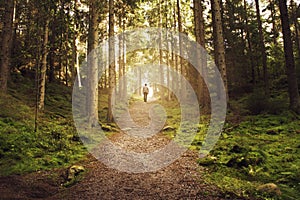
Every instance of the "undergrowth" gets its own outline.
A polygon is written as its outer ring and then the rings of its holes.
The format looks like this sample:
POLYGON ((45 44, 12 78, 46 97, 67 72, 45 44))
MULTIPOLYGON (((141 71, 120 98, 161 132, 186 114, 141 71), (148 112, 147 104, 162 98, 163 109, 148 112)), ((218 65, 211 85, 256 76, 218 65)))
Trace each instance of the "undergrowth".
MULTIPOLYGON (((285 94, 277 96, 275 95, 266 102, 264 97, 254 100, 257 94, 255 93, 237 102, 230 102, 235 111, 229 110, 228 115, 228 120, 225 124, 223 131, 217 143, 206 158, 198 159, 199 165, 206 167, 208 170, 204 177, 208 183, 216 185, 223 190, 224 194, 239 196, 243 198, 256 199, 284 199, 293 200, 300 199, 300 116, 297 115, 287 110, 287 102, 282 99, 285 94), (268 183, 273 183, 278 186, 282 194, 278 195, 258 191, 258 187, 268 183), (277 104, 281 104, 272 108, 271 104, 277 104), (242 118, 234 115, 244 114, 242 118), (265 107, 261 104, 269 104, 265 107)), ((180 107, 175 103, 162 102, 167 111, 167 118, 166 125, 171 126, 175 128, 164 131, 167 136, 174 138, 177 134, 175 129, 178 129, 180 124, 180 107)), ((203 144, 206 136, 209 120, 209 116, 202 115, 200 120, 197 133, 190 147, 192 149, 199 151, 203 144)))
MULTIPOLYGON (((206 167, 208 171, 204 177, 206 181, 217 186, 223 190, 225 194, 234 194, 242 197, 262 199, 300 199, 300 123, 299 116, 287 110, 287 103, 284 95, 274 96, 266 101, 265 96, 258 97, 260 93, 255 93, 237 102, 230 102, 231 108, 227 117, 235 120, 234 122, 228 121, 225 125, 224 130, 214 148, 206 158, 198 160, 199 164, 206 167), (257 187, 266 183, 274 183, 279 186, 283 195, 275 196, 258 192, 257 187), (236 113, 244 118, 237 120, 236 113), (278 107, 270 106, 272 104, 278 107)), ((0 95, 0 175, 5 175, 28 172, 59 167, 67 166, 83 158, 87 153, 78 136, 72 120, 71 105, 71 89, 65 86, 57 84, 48 84, 46 94, 46 109, 44 113, 39 115, 38 126, 38 131, 34 133, 34 96, 31 97, 33 84, 22 79, 23 85, 17 83, 10 86, 9 95, 0 95)), ((161 101, 166 113, 166 120, 164 133, 171 138, 176 137, 177 131, 180 126, 181 113, 180 104, 176 101, 161 101)), ((197 133, 190 147, 195 150, 200 150, 206 135, 209 120, 209 116, 203 115, 197 127, 197 133)), ((101 122, 106 120, 107 106, 107 95, 102 94, 99 100, 99 117, 101 122)), ((123 112, 125 106, 120 104, 119 112, 123 112)), ((189 130, 181 130, 184 132, 189 130)))
POLYGON ((72 120, 71 109, 71 89, 63 85, 55 84, 48 84, 46 92, 45 109, 44 113, 39 113, 37 123, 38 127, 36 133, 34 130, 35 115, 34 102, 34 91, 32 82, 24 80, 23 85, 16 83, 12 86, 11 84, 8 95, 0 95, 0 175, 21 174, 27 172, 63 167, 71 165, 84 157, 87 153, 78 136, 72 120))
POLYGON ((278 115, 263 114, 247 117, 244 121, 237 125, 226 124, 225 129, 214 149, 206 159, 199 159, 199 164, 209 168, 209 173, 205 176, 209 182, 217 185, 225 191, 230 192, 243 197, 256 197, 262 199, 300 199, 300 154, 299 156, 300 147, 299 143, 300 139, 300 126, 299 117, 288 111, 278 115), (257 191, 258 186, 267 183, 274 183, 278 185, 283 195, 278 196, 271 194, 263 194, 257 191))

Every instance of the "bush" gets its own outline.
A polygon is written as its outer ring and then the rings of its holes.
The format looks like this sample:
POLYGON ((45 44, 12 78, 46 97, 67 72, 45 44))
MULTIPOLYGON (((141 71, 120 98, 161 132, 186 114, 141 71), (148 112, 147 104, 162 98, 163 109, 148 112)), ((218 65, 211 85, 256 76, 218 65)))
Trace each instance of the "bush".
POLYGON ((267 110, 269 114, 277 114, 275 115, 282 113, 283 111, 288 109, 288 106, 286 100, 279 98, 274 98, 269 100, 269 103, 267 107, 268 108, 267 110))
POLYGON ((246 107, 252 115, 256 115, 264 113, 273 114, 279 114, 283 112, 284 110, 288 109, 287 101, 283 98, 280 96, 275 96, 272 98, 267 97, 263 90, 258 90, 251 94, 246 101, 246 107))
POLYGON ((268 110, 269 100, 265 94, 261 89, 260 91, 256 91, 252 94, 249 97, 246 102, 247 108, 250 112, 251 114, 255 115, 266 112, 268 110))

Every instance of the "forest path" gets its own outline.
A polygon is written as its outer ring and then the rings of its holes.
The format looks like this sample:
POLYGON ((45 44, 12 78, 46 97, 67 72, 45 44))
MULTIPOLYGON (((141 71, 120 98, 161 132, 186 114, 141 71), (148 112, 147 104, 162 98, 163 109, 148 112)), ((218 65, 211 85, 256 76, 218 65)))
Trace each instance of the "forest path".
MULTIPOLYGON (((116 170, 107 166, 90 155, 87 160, 80 164, 85 167, 86 173, 81 181, 69 187, 62 187, 58 184, 63 183, 63 175, 65 171, 59 170, 32 173, 27 175, 19 176, 13 176, 0 178, 0 199, 46 199, 51 200, 64 199, 109 199, 131 199, 152 199, 204 199, 212 200, 225 199, 224 194, 216 187, 205 182, 202 177, 206 169, 201 167, 196 163, 197 157, 197 152, 188 150, 179 158, 169 165, 156 171, 141 173, 129 173, 116 170), (53 178, 57 173, 62 175, 58 178, 53 178)), ((142 152, 147 153, 161 148, 171 141, 161 133, 146 137, 148 138, 130 136, 122 131, 112 135, 108 138, 113 144, 129 151, 142 152)), ((155 102, 144 103, 139 101, 132 104, 129 110, 132 117, 138 126, 146 126, 150 124, 151 113, 149 117, 149 110, 155 106, 155 102)), ((113 158, 115 152, 110 152, 110 148, 100 152, 108 159, 113 158)), ((123 125, 133 123, 128 118, 122 120, 123 125)), ((136 165, 132 163, 136 170, 143 166, 136 165)), ((136 134, 143 134, 137 131, 136 134)), ((105 148, 105 144, 100 146, 105 148)), ((131 130, 129 126, 127 130, 131 130)), ((133 129, 138 127, 130 127, 133 129)))
MULTIPOLYGON (((88 172, 84 179, 79 183, 64 190, 48 199, 148 199, 214 199, 223 199, 220 191, 214 186, 205 183, 201 177, 205 169, 200 167, 196 162, 197 156, 197 152, 188 150, 180 158, 168 166, 154 172, 138 173, 131 173, 123 172, 107 167, 101 162, 95 159, 86 165, 88 172)), ((137 152, 151 152, 157 149, 161 148, 170 141, 161 133, 155 134, 154 136, 146 138, 137 137, 133 137, 121 132, 111 136, 110 141, 124 149, 137 152)), ((152 107, 155 106, 155 102, 136 102, 131 105, 129 110, 133 120, 140 126, 147 126, 150 122, 149 112, 152 107)), ((123 119, 122 122, 129 120, 128 124, 133 122, 128 119, 123 119)), ((106 153, 107 156, 113 156, 112 152, 106 153)), ((128 129, 133 128, 128 126, 128 129)))

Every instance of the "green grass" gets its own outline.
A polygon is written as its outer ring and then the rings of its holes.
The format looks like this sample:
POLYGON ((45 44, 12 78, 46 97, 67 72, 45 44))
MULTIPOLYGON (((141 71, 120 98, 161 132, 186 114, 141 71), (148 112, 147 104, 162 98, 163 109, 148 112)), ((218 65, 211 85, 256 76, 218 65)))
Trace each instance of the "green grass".
MULTIPOLYGON (((287 111, 279 115, 271 115, 267 114, 254 116, 250 116, 244 121, 237 126, 232 127, 228 124, 213 151, 209 154, 217 159, 209 165, 210 172, 206 177, 212 183, 216 184, 221 188, 225 190, 236 194, 240 196, 256 196, 265 199, 271 198, 278 199, 300 199, 300 157, 299 153, 300 149, 300 122, 297 116, 287 111), (256 190, 257 186, 266 183, 276 183, 282 191, 282 196, 276 198, 271 196, 259 194, 256 190)), ((201 158, 198 162, 203 165, 201 158)))
POLYGON ((71 112, 71 89, 62 85, 54 84, 47 85, 47 95, 45 103, 45 112, 39 114, 37 132, 34 132, 34 96, 30 93, 25 93, 32 86, 30 81, 23 85, 13 85, 10 87, 9 94, 0 96, 0 175, 20 174, 33 171, 57 168, 68 166, 84 158, 87 153, 85 148, 80 141, 73 124, 71 112))
MULTIPOLYGON (((249 115, 252 113, 247 104, 250 101, 246 98, 242 101, 237 103, 235 102, 237 109, 243 108, 242 113, 249 113, 237 122, 234 111, 230 113, 231 117, 234 121, 226 123, 223 131, 217 143, 214 148, 206 158, 198 160, 199 164, 209 169, 205 176, 205 180, 210 183, 216 185, 223 190, 225 194, 234 194, 245 198, 270 199, 300 199, 300 117, 284 108, 280 107, 282 111, 278 113, 269 108, 258 115, 249 115), (282 195, 278 197, 268 194, 263 194, 257 191, 258 186, 267 183, 274 183, 280 187, 282 195)), ((180 117, 180 108, 173 102, 163 102, 164 107, 166 108, 168 117, 166 124, 178 129, 180 117)), ((204 140, 208 126, 208 116, 201 116, 201 123, 197 133, 190 147, 191 149, 200 150, 204 140)), ((166 135, 173 139, 176 134, 175 130, 164 131, 166 135)), ((272 101, 277 102, 276 96, 272 101)), ((283 101, 281 95, 279 101, 283 101)))
MULTIPOLYGON (((252 110, 256 106, 249 106, 249 97, 237 102, 232 102, 230 107, 235 109, 229 114, 229 118, 237 119, 233 116, 237 113, 244 115, 241 120, 226 123, 223 132, 216 145, 207 158, 198 160, 199 164, 207 167, 208 171, 204 177, 206 181, 219 187, 227 194, 233 194, 244 197, 254 197, 260 199, 300 199, 300 117, 286 110, 286 103, 280 107, 281 112, 275 112, 270 106, 268 109, 252 110), (280 197, 260 193, 255 189, 260 185, 271 182, 277 184, 282 192, 280 197), (259 111, 259 115, 252 115, 259 111)), ((57 84, 47 84, 45 112, 39 115, 38 126, 38 131, 34 133, 34 98, 32 92, 33 83, 25 79, 20 82, 10 86, 9 95, 0 95, 0 175, 18 174, 22 173, 68 166, 84 158, 87 153, 78 136, 72 120, 71 105, 71 88, 57 84)), ((173 127, 164 133, 171 138, 175 137, 180 124, 180 117, 181 113, 180 106, 177 101, 160 101, 165 110, 167 117, 165 125, 173 127)), ((209 116, 201 116, 201 122, 198 126, 198 130, 190 149, 200 150, 205 137, 208 124, 209 116)), ((99 100, 99 117, 102 124, 115 128, 115 124, 105 124, 107 109, 107 94, 101 94, 99 100)), ((142 100, 133 96, 130 102, 142 100)), ((119 112, 123 112, 124 105, 120 105, 119 112)), ((276 96, 271 102, 277 102, 276 96)), ((260 100, 254 104, 261 105, 260 100)), ((280 102, 284 99, 281 95, 280 102)))
MULTIPOLYGON (((21 174, 41 170, 66 167, 71 165, 85 158, 88 153, 86 146, 83 145, 78 135, 73 121, 72 110, 72 87, 68 87, 62 84, 56 83, 47 83, 46 87, 45 108, 44 112, 39 113, 37 123, 37 132, 34 131, 35 119, 35 99, 34 82, 21 76, 11 78, 15 81, 9 85, 9 90, 7 95, 0 94, 0 175, 21 174)), ((101 125, 109 129, 105 134, 109 135, 117 131, 115 124, 106 124, 107 106, 108 94, 99 93, 99 120, 101 125)))

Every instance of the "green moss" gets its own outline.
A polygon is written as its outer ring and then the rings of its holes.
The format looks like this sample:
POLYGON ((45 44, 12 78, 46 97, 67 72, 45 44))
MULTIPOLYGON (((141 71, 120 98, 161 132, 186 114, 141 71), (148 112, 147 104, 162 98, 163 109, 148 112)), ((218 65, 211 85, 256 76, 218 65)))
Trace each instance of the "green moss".
POLYGON ((286 113, 281 115, 261 115, 249 117, 238 125, 231 128, 227 128, 228 131, 224 133, 227 137, 221 137, 213 151, 210 152, 212 156, 217 157, 217 163, 208 167, 212 170, 211 174, 207 175, 207 179, 220 186, 222 189, 244 196, 247 190, 246 194, 266 199, 269 197, 261 196, 255 191, 255 185, 272 182, 278 184, 283 194, 279 199, 300 199, 299 175, 300 165, 299 147, 300 135, 297 130, 300 130, 300 123, 293 114, 286 113), (226 174, 227 178, 222 180, 222 175, 226 174), (248 185, 252 187, 244 187, 248 185))
MULTIPOLYGON (((219 186, 224 192, 224 194, 234 194, 242 197, 258 199, 300 199, 300 173, 299 175, 300 167, 300 136, 299 132, 300 128, 299 117, 293 113, 285 110, 281 113, 271 114, 266 113, 254 116, 244 116, 242 122, 226 123, 223 131, 217 143, 214 148, 206 158, 198 160, 198 163, 208 169, 207 173, 204 177, 207 182, 219 186), (257 191, 258 186, 270 182, 274 183, 280 187, 282 195, 278 197, 272 197, 268 194, 262 194, 257 191)), ((180 120, 180 110, 175 102, 162 102, 163 105, 168 115, 173 116, 167 118, 167 124, 178 129, 180 120)), ((202 116, 195 138, 190 148, 194 150, 200 150, 206 135, 209 119, 207 116, 202 116)), ((171 138, 176 135, 176 131, 172 130, 163 132, 171 138)))
POLYGON ((9 94, 0 96, 0 107, 1 105, 0 115, 0 175, 19 174, 45 169, 55 168, 69 165, 83 158, 87 153, 86 149, 79 140, 71 117, 71 113, 70 88, 60 85, 53 85, 49 84, 48 89, 49 95, 47 95, 45 113, 40 113, 38 120, 38 131, 34 133, 34 98, 31 99, 22 92, 22 88, 26 91, 26 86, 11 88, 9 94))

